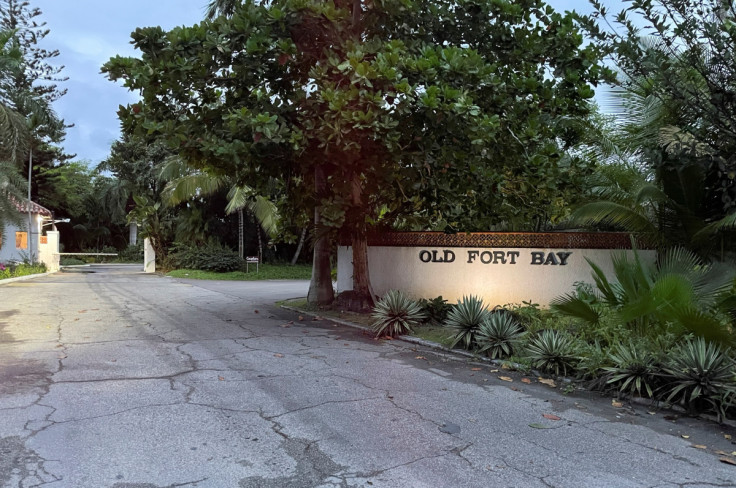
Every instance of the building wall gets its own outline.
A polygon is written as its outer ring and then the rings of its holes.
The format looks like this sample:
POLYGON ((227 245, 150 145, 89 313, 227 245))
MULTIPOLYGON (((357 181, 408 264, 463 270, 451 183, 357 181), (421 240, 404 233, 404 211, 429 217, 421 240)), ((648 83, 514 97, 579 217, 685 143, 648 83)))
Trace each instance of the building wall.
MULTIPOLYGON (((21 261, 25 258, 30 258, 29 249, 16 249, 16 231, 26 232, 28 226, 27 217, 25 215, 19 227, 13 224, 6 223, 5 228, 5 233, 2 237, 2 241, 0 244, 0 262, 17 261, 21 261)), ((34 256, 37 256, 37 240, 33 247, 34 251, 34 256)), ((36 219, 37 215, 33 213, 33 218, 36 219)))
MULTIPOLYGON (((482 297, 485 303, 491 306, 511 304, 520 304, 524 301, 531 301, 545 307, 558 296, 573 291, 576 282, 593 283, 591 269, 586 258, 600 266, 607 275, 613 276, 612 252, 634 252, 627 250, 565 248, 479 247, 380 246, 372 245, 368 249, 369 271, 375 294, 382 295, 392 289, 400 289, 415 298, 432 298, 440 296, 453 303, 463 296, 473 294, 482 297)), ((350 247, 340 246, 338 250, 338 267, 337 292, 352 290, 352 251, 350 247)), ((641 259, 653 260, 657 257, 654 250, 639 250, 641 259)))
POLYGON ((26 232, 28 227, 27 215, 23 215, 20 226, 6 223, 5 229, 5 233, 0 244, 0 262, 19 261, 23 261, 31 258, 31 248, 33 253, 33 260, 42 262, 46 264, 49 271, 58 271, 60 261, 59 250, 59 233, 55 231, 47 231, 46 239, 46 243, 42 245, 39 233, 38 214, 32 214, 32 218, 34 223, 32 235, 28 237, 28 245, 26 249, 16 249, 16 232, 26 232))

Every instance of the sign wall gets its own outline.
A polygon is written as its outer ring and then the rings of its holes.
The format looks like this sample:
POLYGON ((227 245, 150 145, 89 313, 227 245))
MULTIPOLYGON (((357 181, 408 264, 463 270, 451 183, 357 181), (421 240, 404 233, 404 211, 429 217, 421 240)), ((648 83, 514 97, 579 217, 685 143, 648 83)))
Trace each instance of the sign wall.
MULTIPOLYGON (((453 303, 465 295, 478 295, 490 306, 514 304, 530 301, 545 307, 558 296, 573 291, 577 282, 593 282, 591 271, 587 258, 599 265, 609 276, 613 276, 612 253, 634 252, 630 250, 551 248, 516 248, 389 246, 371 245, 368 251, 370 277, 375 293, 381 295, 392 289, 400 289, 415 298, 432 298, 440 296, 453 303)), ((352 249, 341 245, 338 249, 338 268, 337 291, 352 290, 352 249)), ((654 260, 656 256, 653 250, 639 250, 641 259, 654 260)))

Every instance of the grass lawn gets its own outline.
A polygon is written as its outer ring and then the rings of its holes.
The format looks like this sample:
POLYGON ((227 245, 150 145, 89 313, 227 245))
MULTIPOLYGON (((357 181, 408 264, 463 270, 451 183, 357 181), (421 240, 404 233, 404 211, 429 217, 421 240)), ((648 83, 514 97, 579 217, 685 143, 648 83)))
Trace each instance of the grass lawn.
POLYGON ((413 336, 436 343, 449 348, 451 343, 450 334, 447 329, 441 326, 433 326, 428 325, 415 328, 413 336))
POLYGON ((170 271, 167 276, 178 278, 210 280, 249 281, 261 280, 284 279, 310 279, 312 270, 311 265, 298 265, 292 266, 284 264, 278 265, 264 264, 259 266, 259 270, 257 273, 255 265, 250 266, 250 272, 237 271, 221 273, 199 270, 181 269, 170 271))

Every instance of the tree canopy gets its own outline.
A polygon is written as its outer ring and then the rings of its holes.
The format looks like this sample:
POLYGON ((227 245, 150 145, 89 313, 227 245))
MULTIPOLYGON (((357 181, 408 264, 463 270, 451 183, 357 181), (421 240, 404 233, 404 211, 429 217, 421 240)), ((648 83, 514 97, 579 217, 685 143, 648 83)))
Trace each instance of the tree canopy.
POLYGON ((472 230, 473 225, 527 228, 529 223, 549 220, 564 204, 566 180, 572 185, 589 170, 580 160, 561 156, 581 136, 579 118, 587 116, 594 86, 607 75, 594 45, 585 46, 572 15, 556 13, 540 0, 496 1, 349 1, 284 0, 265 3, 245 1, 226 16, 166 32, 159 28, 136 29, 132 44, 142 52, 140 58, 113 57, 102 69, 113 79, 123 79, 128 89, 141 91, 141 102, 120 108, 124 130, 161 139, 195 168, 230 176, 236 184, 260 189, 271 177, 282 178, 293 198, 305 199, 318 208, 319 225, 336 230, 354 245, 355 290, 369 292, 363 245, 368 229, 417 218, 424 226, 445 225, 458 230, 472 230))
POLYGON ((643 0, 627 1, 631 8, 611 15, 601 1, 592 0, 596 13, 584 20, 587 31, 613 61, 620 72, 619 87, 637 95, 635 111, 643 115, 634 120, 633 128, 639 135, 637 143, 649 164, 658 169, 672 170, 696 164, 705 172, 705 197, 703 213, 707 221, 717 220, 736 211, 736 81, 736 11, 732 0, 643 0))

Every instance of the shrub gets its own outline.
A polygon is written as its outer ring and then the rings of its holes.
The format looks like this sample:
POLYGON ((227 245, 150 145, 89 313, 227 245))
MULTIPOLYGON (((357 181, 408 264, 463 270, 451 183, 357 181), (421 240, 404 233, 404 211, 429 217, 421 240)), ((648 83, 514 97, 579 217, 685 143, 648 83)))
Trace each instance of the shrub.
POLYGON ((178 268, 193 269, 216 272, 227 272, 239 270, 243 261, 236 252, 217 243, 211 243, 200 247, 181 244, 177 244, 170 254, 172 264, 178 268))
POLYGON ((676 329, 682 332, 688 331, 712 340, 728 343, 731 339, 727 327, 728 297, 733 295, 734 272, 725 265, 714 266, 703 263, 694 253, 682 248, 675 248, 667 251, 656 264, 643 262, 635 250, 633 258, 624 253, 613 255, 613 265, 616 281, 610 281, 601 268, 589 260, 596 288, 578 287, 575 293, 557 298, 552 304, 553 308, 561 313, 579 318, 596 328, 605 314, 615 314, 619 322, 640 336, 655 336, 676 329))
POLYGON ((483 352, 493 359, 501 359, 506 358, 512 355, 514 351, 514 344, 522 337, 524 333, 515 317, 506 311, 498 311, 490 314, 488 318, 481 323, 476 334, 476 341, 479 347, 479 352, 483 352))
POLYGON ((81 259, 68 257, 62 257, 60 260, 60 265, 63 266, 83 265, 87 262, 81 259))
POLYGON ((444 325, 451 331, 452 335, 451 347, 455 347, 462 342, 465 349, 470 349, 476 346, 476 335, 481 324, 488 318, 490 313, 487 307, 483 304, 482 299, 475 296, 464 296, 453 308, 449 313, 444 325))
POLYGON ((16 278, 17 277, 45 273, 47 270, 45 263, 38 263, 33 265, 25 263, 0 263, 0 279, 16 278))
POLYGON ((656 357, 640 345, 629 341, 628 345, 618 344, 609 355, 613 365, 602 369, 608 373, 606 383, 617 387, 618 391, 623 394, 643 396, 642 391, 646 392, 646 396, 652 397, 657 378, 661 374, 656 357))
POLYGON ((404 295, 401 291, 391 290, 377 303, 373 310, 372 317, 374 320, 372 327, 377 337, 386 335, 391 337, 412 332, 412 327, 419 326, 426 317, 421 307, 418 303, 404 295))
POLYGON ((445 322, 449 313, 452 309, 453 305, 448 303, 442 296, 438 296, 438 297, 431 299, 422 298, 418 302, 427 318, 425 319, 427 323, 434 326, 439 325, 445 322))
POLYGON ((134 263, 143 262, 144 256, 143 244, 139 243, 138 245, 127 246, 126 248, 118 252, 117 261, 124 263, 134 263))
POLYGON ((666 387, 667 402, 676 401, 683 405, 692 413, 696 413, 708 408, 713 410, 721 420, 725 417, 725 411, 730 405, 736 392, 736 382, 734 376, 734 363, 729 355, 729 351, 716 344, 706 342, 702 337, 688 340, 679 347, 672 350, 667 364, 664 369, 668 383, 666 387))
POLYGON ((573 338, 564 332, 553 330, 545 330, 540 332, 538 336, 531 340, 527 347, 526 355, 528 356, 533 367, 543 371, 565 376, 570 371, 574 370, 575 366, 580 360, 576 354, 576 344, 573 338))
POLYGON ((578 350, 580 360, 576 367, 579 378, 589 381, 588 388, 593 390, 598 389, 603 390, 610 386, 606 382, 606 378, 604 374, 604 369, 612 365, 611 359, 607 351, 603 348, 599 342, 593 342, 592 344, 588 343, 583 343, 578 350))

